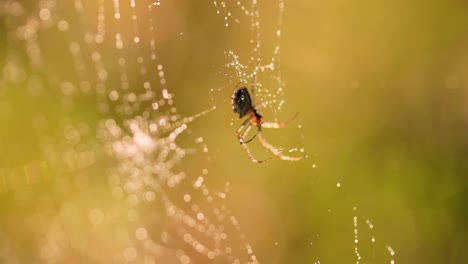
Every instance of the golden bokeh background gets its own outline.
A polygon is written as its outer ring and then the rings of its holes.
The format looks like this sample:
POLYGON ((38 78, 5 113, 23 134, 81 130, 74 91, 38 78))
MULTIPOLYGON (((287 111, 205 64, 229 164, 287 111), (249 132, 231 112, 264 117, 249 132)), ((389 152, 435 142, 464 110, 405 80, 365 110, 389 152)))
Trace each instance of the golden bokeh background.
MULTIPOLYGON (((203 210, 210 211, 212 206, 189 185, 202 175, 211 189, 223 189, 226 181, 231 185, 226 202, 261 263, 357 263, 355 229, 359 237, 358 250, 362 263, 461 263, 468 261, 467 203, 468 141, 468 3, 461 1, 286 1, 282 25, 280 63, 285 103, 281 109, 261 109, 266 120, 286 120, 298 112, 299 118, 282 130, 264 130, 263 134, 274 146, 304 148, 308 158, 298 162, 281 161, 275 158, 264 164, 251 163, 236 140, 235 131, 241 122, 232 111, 229 98, 238 81, 233 71, 223 66, 230 62, 226 51, 233 50, 245 60, 251 52, 252 29, 250 17, 242 14, 235 1, 226 1, 226 9, 214 6, 212 1, 163 1, 148 12, 149 1, 131 6, 132 1, 120 1, 121 21, 115 22, 115 1, 91 1, 22 3, 2 0, 0 7, 0 262, 89 263, 127 262, 144 263, 184 263, 181 248, 194 263, 228 263, 224 258, 212 260, 177 243, 159 249, 157 256, 145 253, 144 237, 153 236, 165 243, 161 234, 179 232, 177 224, 164 219, 165 209, 149 202, 136 205, 113 188, 122 181, 112 173, 120 164, 109 152, 108 140, 100 134, 99 124, 106 119, 125 120, 137 116, 139 109, 127 113, 116 110, 125 96, 150 75, 152 89, 159 91, 158 71, 149 63, 151 55, 150 38, 154 35, 158 63, 164 66, 165 85, 174 96, 174 104, 180 117, 188 117, 216 106, 214 110, 194 120, 176 142, 189 151, 173 168, 185 173, 187 186, 168 188, 169 197, 180 201, 188 192, 203 210), (99 3, 104 3, 105 35, 101 43, 88 44, 88 34, 98 32, 99 3), (121 33, 124 44, 132 41, 135 30, 131 12, 135 13, 141 44, 116 48, 116 34, 121 33), (117 59, 122 56, 127 59, 127 81, 123 80, 117 59), (101 61, 105 70, 104 93, 100 85, 101 61), (81 45, 81 55, 74 55, 72 42, 81 45), (77 3, 83 3, 83 12, 77 15, 77 3), (112 90, 119 92, 118 100, 112 100, 112 90), (76 58, 85 58, 80 71, 76 58), (147 65, 147 76, 141 73, 141 65, 147 65), (231 11, 226 28, 224 16, 231 11), (155 27, 151 32, 149 19, 153 19, 155 27), (131 60, 142 56, 143 63, 131 60), (204 144, 195 143, 200 136, 204 144), (131 87, 121 88, 125 81, 131 87)), ((259 1, 261 57, 265 61, 273 57, 280 14, 277 1, 259 1)), ((255 139, 249 146, 258 160, 270 156, 255 139)), ((164 107, 147 115, 146 120, 157 119, 164 107)), ((265 73, 258 77, 265 85, 273 74, 265 73)), ((233 248, 246 243, 230 237, 233 248)), ((253 2, 239 1, 248 9, 253 2)))

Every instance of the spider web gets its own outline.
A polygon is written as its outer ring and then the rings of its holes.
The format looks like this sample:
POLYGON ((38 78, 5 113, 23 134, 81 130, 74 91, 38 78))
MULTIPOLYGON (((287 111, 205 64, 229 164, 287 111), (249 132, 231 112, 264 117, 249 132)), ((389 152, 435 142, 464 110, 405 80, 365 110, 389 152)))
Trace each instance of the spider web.
MULTIPOLYGON (((218 92, 224 90, 231 92, 236 88, 247 86, 251 94, 255 107, 265 116, 265 120, 279 122, 294 119, 296 113, 284 110, 285 98, 285 83, 282 78, 281 67, 281 39, 283 23, 283 15, 285 8, 285 4, 283 0, 269 2, 253 1, 213 1, 217 16, 229 34, 247 36, 239 40, 233 40, 233 45, 227 45, 224 55, 226 61, 223 72, 227 77, 222 86, 215 90, 218 92)), ((300 129, 292 138, 297 138, 296 147, 291 148, 279 146, 273 147, 277 153, 285 153, 300 152, 296 155, 307 157, 304 147, 304 137, 300 120, 296 120, 287 128, 296 126, 300 129)), ((239 121, 231 116, 231 127, 239 121)), ((227 97, 226 93, 221 93, 223 98, 227 97)))
MULTIPOLYGON (((25 123, 32 122, 34 133, 28 144, 35 144, 36 150, 25 166, 20 156, 13 156, 2 165, 2 193, 26 202, 43 189, 53 189, 50 194, 41 194, 43 210, 31 214, 29 245, 16 250, 12 246, 17 238, 1 227, 7 249, 0 256, 4 260, 56 262, 79 261, 101 262, 198 263, 212 260, 222 263, 258 263, 255 256, 235 217, 225 203, 229 190, 229 181, 219 190, 209 189, 206 178, 209 172, 206 168, 188 173, 179 166, 191 152, 208 153, 208 148, 202 137, 188 135, 190 124, 215 108, 210 108, 187 118, 179 114, 174 104, 175 98, 165 77, 164 63, 159 59, 157 44, 162 33, 158 32, 155 17, 164 15, 159 3, 130 1, 93 1, 75 0, 71 3, 50 0, 28 5, 15 1, 0 1, 2 44, 2 95, 23 107, 33 104, 22 118, 25 123), (185 134, 195 144, 184 148, 177 141, 185 134), (20 165, 6 166, 13 161, 20 165)), ((6 104, 5 118, 13 118, 19 111, 15 104, 6 104)), ((3 150, 19 147, 5 142, 3 150)), ((14 134, 13 129, 6 131, 5 138, 14 134)), ((6 226, 15 224, 4 220, 6 226)))
MULTIPOLYGON (((246 45, 241 45, 237 43, 225 51, 225 58, 228 62, 225 66, 227 70, 227 76, 230 77, 229 85, 221 87, 218 91, 226 88, 231 91, 235 87, 247 86, 255 93, 256 105, 268 110, 276 121, 279 113, 284 112, 284 94, 286 85, 282 78, 281 65, 281 40, 283 24, 283 16, 285 9, 285 4, 283 0, 271 2, 257 1, 219 1, 215 0, 212 4, 216 7, 216 12, 223 22, 226 29, 232 33, 248 36, 245 40, 246 45), (267 18, 261 19, 264 13, 268 14, 267 18)), ((384 258, 387 263, 395 264, 395 251, 391 245, 378 242, 374 233, 374 226, 369 218, 360 215, 356 206, 353 206, 352 230, 353 258, 356 264, 376 261, 377 255, 386 255, 384 258)), ((289 152, 298 151, 304 153, 304 148, 288 150, 289 152)), ((320 263, 320 256, 316 256, 313 263, 320 263)), ((338 182, 336 187, 340 188, 342 183, 338 182)), ((316 164, 312 164, 312 168, 316 168, 316 164)), ((314 241, 309 244, 321 243, 314 241)), ((280 243, 275 242, 275 247, 280 243)))
MULTIPOLYGON (((3 210, 0 228, 0 260, 7 262, 68 262, 207 263, 259 263, 254 249, 226 201, 230 193, 230 182, 224 182, 221 186, 211 185, 208 164, 193 168, 185 166, 195 154, 198 160, 209 160, 210 150, 205 138, 190 128, 216 108, 207 106, 194 115, 179 112, 175 90, 183 89, 173 85, 167 76, 169 71, 162 50, 171 25, 161 25, 158 18, 178 14, 179 10, 174 1, 99 0, 95 1, 76 0, 70 1, 46 0, 32 3, 10 0, 1 0, 0 8, 0 121, 10 126, 0 129, 1 149, 8 154, 0 162, 0 192, 3 210), (26 219, 19 224, 16 219, 26 219)), ((280 45, 285 5, 283 0, 274 2, 240 1, 212 1, 213 10, 220 18, 217 22, 230 32, 238 31, 248 36, 243 44, 234 44, 225 51, 223 71, 227 72, 228 84, 222 88, 231 91, 239 82, 255 90, 256 100, 275 116, 283 111, 285 84, 281 76, 280 45)), ((355 253, 358 264, 362 254, 356 242, 355 253)), ((354 239, 358 239, 358 221, 354 220, 354 239)), ((391 246, 386 246, 390 256, 395 254, 391 246)), ((363 219, 371 230, 370 220, 363 219)))
POLYGON ((261 102, 262 107, 267 108, 272 111, 275 115, 281 110, 285 102, 284 97, 284 83, 282 79, 280 66, 281 36, 283 21, 283 16, 285 5, 283 0, 275 1, 273 3, 261 3, 255 1, 214 1, 213 3, 216 9, 216 13, 223 18, 226 28, 236 28, 233 30, 240 30, 246 35, 251 37, 245 39, 245 46, 234 46, 225 51, 225 55, 227 62, 226 67, 234 73, 227 75, 231 77, 230 84, 231 89, 239 84, 254 89, 255 94, 257 101, 261 102), (276 10, 268 10, 268 15, 275 14, 273 19, 262 20, 260 10, 267 10, 265 4, 270 5, 269 9, 276 7, 276 10), (264 21, 266 25, 266 29, 261 29, 264 21), (250 47, 245 48, 247 44, 250 47))

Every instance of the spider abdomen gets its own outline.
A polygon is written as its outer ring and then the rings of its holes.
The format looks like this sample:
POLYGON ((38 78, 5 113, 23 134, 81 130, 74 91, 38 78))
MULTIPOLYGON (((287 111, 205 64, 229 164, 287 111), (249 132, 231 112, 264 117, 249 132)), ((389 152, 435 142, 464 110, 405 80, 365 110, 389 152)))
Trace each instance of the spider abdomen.
POLYGON ((233 110, 235 113, 239 113, 239 118, 241 118, 250 113, 250 112, 254 112, 254 108, 253 107, 251 98, 248 91, 246 87, 242 87, 240 88, 235 90, 232 96, 232 104, 233 110))

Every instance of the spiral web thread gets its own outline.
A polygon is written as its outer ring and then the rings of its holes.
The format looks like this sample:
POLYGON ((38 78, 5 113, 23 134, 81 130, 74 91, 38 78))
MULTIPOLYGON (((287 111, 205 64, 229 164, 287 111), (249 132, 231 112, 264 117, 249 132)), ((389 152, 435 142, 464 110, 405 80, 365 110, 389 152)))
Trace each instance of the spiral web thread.
MULTIPOLYGON (((97 262, 115 261, 120 262, 134 261, 148 263, 164 262, 199 263, 209 260, 233 263, 259 263, 238 222, 227 206, 225 200, 229 192, 229 181, 221 192, 208 188, 206 177, 209 171, 205 169, 195 176, 177 168, 191 150, 177 144, 176 139, 187 132, 189 124, 215 108, 211 108, 189 117, 179 115, 165 77, 164 64, 158 59, 156 26, 153 18, 158 8, 162 8, 164 3, 129 0, 91 1, 77 0, 67 3, 51 0, 45 0, 29 5, 9 0, 0 2, 0 13, 7 33, 5 61, 1 64, 3 74, 0 83, 9 86, 26 84, 31 92, 45 95, 56 94, 60 102, 59 109, 64 110, 58 131, 65 131, 61 137, 54 137, 46 125, 50 115, 41 113, 40 108, 33 118, 39 128, 45 126, 39 143, 43 166, 35 170, 48 175, 48 171, 65 171, 85 186, 95 176, 89 172, 102 161, 110 163, 105 174, 110 184, 112 198, 125 207, 120 211, 127 215, 128 223, 117 231, 124 238, 114 242, 119 245, 103 254, 91 245, 76 245, 74 239, 65 235, 67 223, 57 217, 58 224, 41 231, 35 243, 39 253, 34 256, 45 262, 67 261, 75 258, 97 262), (70 118, 67 111, 72 114, 82 101, 86 101, 92 109, 96 109, 98 117, 95 122, 70 118), (62 47, 65 51, 59 64, 48 59, 62 47), (144 208, 152 210, 148 214, 159 220, 155 223, 143 221, 144 208), (51 46, 43 44, 49 35, 58 41, 51 46), (84 254, 77 256, 73 254, 78 246, 84 254)), ((88 214, 89 223, 97 228, 110 219, 114 211, 95 204, 88 214)), ((14 188, 7 182, 16 177, 7 170, 2 170, 2 188, 6 193, 14 188)), ((200 154, 209 151, 201 136, 194 140, 200 154)), ((15 254, 12 249, 5 255, 0 255, 0 259, 11 260, 15 254)))
POLYGON ((236 78, 230 82, 234 85, 240 82, 244 85, 255 88, 255 95, 257 95, 263 106, 268 108, 275 114, 282 109, 284 102, 284 95, 283 90, 284 82, 282 81, 280 65, 280 46, 283 21, 283 15, 285 7, 284 0, 275 1, 272 3, 278 5, 278 15, 274 18, 277 22, 277 26, 275 34, 275 45, 272 51, 261 51, 261 29, 259 5, 258 0, 244 1, 223 1, 215 0, 213 3, 217 14, 223 17, 226 28, 238 24, 244 21, 250 20, 250 38, 245 40, 250 41, 250 53, 248 58, 241 58, 235 49, 225 51, 225 55, 228 61, 226 68, 234 69, 236 78), (234 13, 239 14, 239 18, 235 16, 234 13), (263 82, 268 82, 264 86, 263 82))

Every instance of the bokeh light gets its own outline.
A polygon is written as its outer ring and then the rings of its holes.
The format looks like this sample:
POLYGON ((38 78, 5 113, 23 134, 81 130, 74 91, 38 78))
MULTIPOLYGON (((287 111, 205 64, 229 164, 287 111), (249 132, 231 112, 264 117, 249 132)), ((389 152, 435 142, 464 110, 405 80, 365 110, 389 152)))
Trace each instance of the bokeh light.
MULTIPOLYGON (((0 0, 0 246, 0 263, 329 263, 467 263, 467 195, 468 151, 468 27, 467 4, 462 1, 360 1, 270 1, 82 0, 64 1, 48 0, 32 1, 0 0), (264 122, 283 122, 298 114, 284 129, 272 123, 247 145, 254 158, 269 161, 258 165, 250 161, 235 134, 242 122, 232 110, 231 95, 236 87, 247 87, 264 122), (297 161, 278 160, 279 154, 307 158, 297 161)), ((257 128, 247 128, 252 136, 257 128)))

